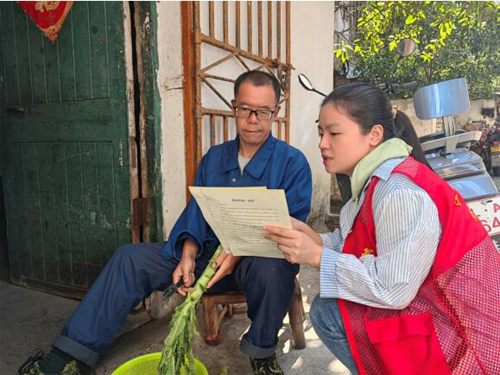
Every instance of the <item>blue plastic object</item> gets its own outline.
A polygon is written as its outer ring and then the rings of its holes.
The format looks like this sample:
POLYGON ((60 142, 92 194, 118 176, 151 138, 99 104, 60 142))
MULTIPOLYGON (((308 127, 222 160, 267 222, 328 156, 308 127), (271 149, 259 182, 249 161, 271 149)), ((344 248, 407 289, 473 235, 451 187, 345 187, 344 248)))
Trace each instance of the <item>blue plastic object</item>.
POLYGON ((414 95, 414 105, 416 114, 419 119, 429 119, 443 117, 463 112, 470 109, 470 101, 465 78, 458 78, 433 84, 419 89, 414 95))

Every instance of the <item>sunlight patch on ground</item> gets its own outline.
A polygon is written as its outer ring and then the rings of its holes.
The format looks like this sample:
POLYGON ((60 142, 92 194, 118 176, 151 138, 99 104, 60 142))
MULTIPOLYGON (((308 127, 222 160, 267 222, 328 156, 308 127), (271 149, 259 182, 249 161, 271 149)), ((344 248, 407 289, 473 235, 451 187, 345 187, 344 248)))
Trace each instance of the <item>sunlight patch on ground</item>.
POLYGON ((244 333, 243 331, 239 337, 239 341, 240 339, 240 342, 243 337, 248 331, 250 327, 250 324, 248 324, 246 330, 245 328, 244 333))
POLYGON ((302 357, 298 357, 294 363, 293 363, 291 368, 293 369, 297 369, 302 367, 304 361, 302 357))
POLYGON ((311 348, 318 348, 323 346, 323 344, 321 340, 319 339, 308 339, 307 344, 308 347, 311 348))
POLYGON ((345 374, 349 374, 349 373, 348 369, 337 359, 335 358, 329 363, 328 368, 332 373, 345 374))

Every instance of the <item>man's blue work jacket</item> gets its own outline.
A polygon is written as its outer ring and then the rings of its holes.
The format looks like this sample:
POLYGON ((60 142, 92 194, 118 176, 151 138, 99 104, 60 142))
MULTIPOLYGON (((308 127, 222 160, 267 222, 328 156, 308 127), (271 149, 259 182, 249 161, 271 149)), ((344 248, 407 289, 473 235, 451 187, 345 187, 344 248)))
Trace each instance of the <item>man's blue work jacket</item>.
MULTIPOLYGON (((202 160, 199 167, 194 184, 196 186, 219 187, 231 187, 264 186, 271 189, 284 189, 285 191, 290 215, 304 222, 310 212, 312 189, 312 183, 310 167, 304 155, 297 149, 275 138, 270 134, 268 138, 245 167, 241 174, 238 162, 239 138, 216 146, 212 146, 202 160)), ((172 257, 181 259, 184 240, 188 238, 192 239, 199 245, 198 256, 205 250, 215 249, 219 243, 218 239, 203 217, 196 200, 192 198, 176 222, 162 251, 163 256, 168 259, 172 257)))

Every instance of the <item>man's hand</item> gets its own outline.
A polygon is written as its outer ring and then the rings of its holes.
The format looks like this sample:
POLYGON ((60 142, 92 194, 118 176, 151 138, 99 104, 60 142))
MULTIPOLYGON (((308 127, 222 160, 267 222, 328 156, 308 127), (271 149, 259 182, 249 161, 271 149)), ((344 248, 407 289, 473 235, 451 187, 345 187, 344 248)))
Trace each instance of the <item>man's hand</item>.
POLYGON ((183 281, 183 286, 178 288, 177 292, 185 297, 192 288, 189 287, 195 282, 195 277, 194 273, 196 262, 195 264, 195 259, 188 257, 183 256, 181 260, 176 268, 173 273, 173 284, 177 283, 181 278, 183 281))
POLYGON ((235 256, 229 253, 229 254, 224 251, 222 251, 220 255, 216 261, 216 263, 220 265, 217 271, 213 277, 207 285, 207 289, 213 286, 217 282, 225 276, 230 274, 233 272, 235 267, 241 259, 241 256, 235 256))
POLYGON ((194 273, 196 264, 197 244, 193 241, 189 239, 186 239, 183 246, 183 254, 181 259, 178 265, 174 271, 172 276, 174 284, 182 279, 184 285, 176 290, 178 293, 184 296, 186 296, 189 291, 193 289, 191 287, 195 280, 195 275, 194 273))
POLYGON ((289 229, 271 225, 265 225, 263 228, 265 232, 264 237, 277 243, 278 249, 284 253, 285 257, 289 262, 294 263, 308 264, 319 269, 323 247, 316 241, 307 234, 302 231, 294 229, 289 229))

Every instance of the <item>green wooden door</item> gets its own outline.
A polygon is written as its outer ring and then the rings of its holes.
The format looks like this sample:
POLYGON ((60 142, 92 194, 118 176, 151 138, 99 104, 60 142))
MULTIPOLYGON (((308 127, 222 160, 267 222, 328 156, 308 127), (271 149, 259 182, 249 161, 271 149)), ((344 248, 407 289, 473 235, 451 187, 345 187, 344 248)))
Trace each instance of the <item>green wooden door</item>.
POLYGON ((124 11, 122 2, 75 2, 55 43, 50 42, 15 2, 1 2, 0 10, 0 102, 7 114, 2 126, 7 127, 8 162, 3 179, 6 208, 11 279, 16 283, 64 295, 79 296, 90 286, 115 249, 120 245, 131 241, 131 187, 135 182, 131 181, 129 163, 129 130, 127 108, 124 48, 124 11))

